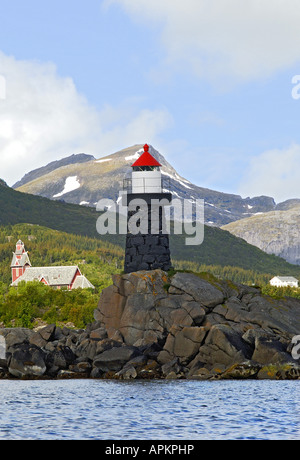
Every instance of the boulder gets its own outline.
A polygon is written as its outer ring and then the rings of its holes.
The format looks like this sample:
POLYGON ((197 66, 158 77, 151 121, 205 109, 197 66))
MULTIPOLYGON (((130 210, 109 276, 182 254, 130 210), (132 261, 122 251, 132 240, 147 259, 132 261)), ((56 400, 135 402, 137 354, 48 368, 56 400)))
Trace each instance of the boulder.
POLYGON ((122 347, 115 347, 105 351, 99 355, 96 356, 93 362, 93 366, 99 368, 102 372, 115 371, 120 371, 126 363, 139 354, 139 350, 135 347, 127 346, 122 347))
POLYGON ((73 349, 74 354, 78 357, 85 359, 93 360, 97 353, 98 341, 92 340, 88 338, 79 341, 73 349))
POLYGON ((91 331, 89 336, 91 339, 102 340, 108 337, 107 332, 105 328, 104 327, 100 327, 91 331))
POLYGON ((99 304, 102 307, 95 310, 94 316, 95 320, 105 324, 106 330, 108 327, 112 327, 116 329, 119 327, 119 322, 122 315, 126 300, 126 298, 119 293, 116 286, 112 285, 102 291, 100 298, 99 304))
POLYGON ((252 356, 252 360, 261 364, 268 364, 285 363, 293 360, 290 354, 286 353, 286 348, 279 340, 272 337, 264 336, 255 338, 255 348, 252 356))
POLYGON ((227 365, 230 365, 236 363, 240 363, 251 358, 252 352, 251 348, 232 327, 226 324, 218 324, 213 326, 212 326, 208 333, 204 344, 199 348, 198 359, 199 360, 209 366, 212 366, 216 363, 227 365))
POLYGON ((6 328, 0 329, 0 333, 5 339, 6 346, 8 350, 8 348, 17 344, 20 344, 29 340, 30 338, 34 333, 31 329, 21 328, 17 327, 19 328, 6 328))
POLYGON ((15 377, 20 378, 27 378, 40 377, 44 375, 46 371, 45 354, 40 348, 33 344, 24 343, 22 344, 15 345, 10 348, 8 363, 8 367, 9 373, 15 377))
POLYGON ((188 273, 176 273, 171 281, 171 286, 192 296, 195 301, 200 303, 200 305, 205 306, 211 308, 217 305, 222 303, 224 299, 224 295, 223 291, 221 287, 217 285, 213 285, 201 278, 196 275, 188 273))
POLYGON ((76 358, 75 354, 73 352, 69 347, 61 345, 58 345, 53 352, 47 354, 46 359, 46 363, 48 368, 53 368, 53 367, 61 370, 66 369, 72 364, 73 364, 76 358))
POLYGON ((54 324, 51 324, 47 325, 38 329, 38 331, 37 331, 40 335, 45 341, 49 341, 53 339, 55 335, 56 325, 54 324))
POLYGON ((159 354, 158 359, 162 364, 168 361, 173 358, 180 358, 181 362, 189 361, 195 357, 199 350, 201 344, 203 340, 207 333, 206 329, 203 327, 183 327, 173 326, 171 329, 166 341, 165 345, 161 353, 159 354))
POLYGON ((89 376, 90 373, 92 369, 92 366, 90 362, 88 361, 81 361, 79 362, 78 362, 69 366, 69 370, 83 376, 89 376))
POLYGON ((35 345, 41 348, 44 348, 47 344, 48 343, 47 340, 43 339, 39 332, 34 332, 31 336, 29 340, 30 343, 35 345))
POLYGON ((121 379, 127 380, 130 379, 135 379, 137 376, 138 375, 136 369, 132 366, 126 366, 120 371, 115 374, 121 379))

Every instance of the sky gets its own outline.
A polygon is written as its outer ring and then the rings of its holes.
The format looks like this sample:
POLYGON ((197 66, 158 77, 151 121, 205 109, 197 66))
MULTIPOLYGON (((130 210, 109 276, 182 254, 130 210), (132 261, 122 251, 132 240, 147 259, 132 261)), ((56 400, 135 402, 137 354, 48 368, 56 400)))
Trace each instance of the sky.
POLYGON ((0 175, 10 186, 31 170, 75 153, 87 153, 99 158, 135 144, 149 143, 162 154, 182 176, 199 186, 244 197, 265 195, 274 197, 276 203, 300 196, 300 2, 296 0, 167 0, 68 0, 60 1, 14 0, 10 2, 0 0, 0 175))

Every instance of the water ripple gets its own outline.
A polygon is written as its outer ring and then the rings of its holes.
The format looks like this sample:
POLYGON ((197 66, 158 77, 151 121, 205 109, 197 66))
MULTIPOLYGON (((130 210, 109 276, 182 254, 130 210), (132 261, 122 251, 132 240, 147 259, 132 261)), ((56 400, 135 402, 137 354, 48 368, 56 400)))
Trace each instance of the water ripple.
POLYGON ((212 382, 190 381, 133 381, 127 382, 98 380, 26 381, 0 380, 0 439, 63 439, 148 440, 247 439, 300 439, 300 423, 299 416, 300 400, 298 388, 299 381, 220 381, 212 382))

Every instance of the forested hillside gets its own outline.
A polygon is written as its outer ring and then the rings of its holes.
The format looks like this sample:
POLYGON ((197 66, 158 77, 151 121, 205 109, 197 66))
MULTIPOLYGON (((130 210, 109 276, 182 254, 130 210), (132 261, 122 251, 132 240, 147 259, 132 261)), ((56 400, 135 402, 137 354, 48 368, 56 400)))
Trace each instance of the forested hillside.
POLYGON ((14 326, 27 327, 34 327, 41 321, 48 323, 67 324, 82 327, 93 321, 93 313, 98 303, 101 290, 111 284, 111 274, 122 271, 123 252, 121 248, 100 240, 64 233, 35 225, 27 224, 20 224, 13 226, 0 227, 0 325, 8 327, 14 326), (23 240, 33 266, 68 265, 78 265, 83 272, 97 289, 75 290, 71 292, 62 290, 55 290, 38 282, 29 283, 25 285, 20 284, 17 288, 10 287, 11 279, 10 264, 17 239, 23 240))
POLYGON ((25 243, 25 247, 28 252, 32 266, 71 265, 78 265, 83 273, 99 291, 111 283, 111 274, 115 273, 123 269, 123 249, 115 245, 100 240, 95 238, 90 238, 58 231, 36 225, 26 224, 18 224, 13 226, 6 226, 0 227, 0 280, 6 284, 11 283, 11 278, 10 265, 16 242, 20 239, 25 243))
MULTIPOLYGON (((65 203, 19 192, 0 184, 0 226, 13 225, 19 223, 25 223, 36 224, 41 226, 79 236, 87 236, 98 241, 100 245, 109 247, 111 243, 118 245, 121 252, 124 247, 125 235, 108 235, 102 236, 97 233, 96 223, 100 213, 93 208, 65 203)), ((195 269, 203 265, 216 265, 222 267, 228 266, 256 272, 260 274, 275 274, 299 276, 300 272, 300 267, 290 264, 278 257, 266 253, 254 246, 250 245, 240 238, 236 237, 228 232, 215 227, 205 226, 204 241, 200 246, 185 246, 185 235, 170 235, 171 255, 176 266, 176 261, 180 261, 182 267, 192 262, 195 269), (187 260, 187 264, 182 262, 187 260)), ((61 257, 60 261, 65 260, 61 257)))
MULTIPOLYGON (((47 322, 52 322, 65 324, 71 321, 76 327, 83 327, 88 323, 93 321, 93 312, 97 305, 101 290, 112 283, 111 274, 123 272, 124 248, 99 239, 63 232, 32 224, 17 224, 0 227, 0 323, 4 326, 16 326, 33 327, 36 323, 36 317, 47 322), (22 239, 29 254, 32 266, 66 265, 78 265, 83 273, 97 289, 93 290, 63 291, 56 291, 37 282, 14 288, 10 287, 11 279, 10 263, 17 239, 22 239)), ((214 257, 214 253, 209 251, 210 243, 206 234, 208 247, 203 249, 203 263, 199 262, 197 256, 189 260, 181 260, 173 258, 173 265, 176 270, 210 273, 222 279, 228 279, 237 283, 264 285, 268 282, 273 272, 247 269, 231 265, 212 263, 219 257, 214 257), (212 262, 205 263, 205 259, 212 262)), ((217 248, 221 248, 221 244, 217 237, 225 232, 217 229, 217 234, 213 240, 217 248)), ((270 256, 276 265, 280 259, 270 256)), ((184 249, 177 252, 184 258, 184 249)), ((234 252, 234 243, 230 250, 234 252)), ((295 276, 299 276, 299 272, 295 271, 295 276)), ((225 253, 230 249, 224 248, 225 253)), ((234 242, 236 238, 232 237, 234 242)))

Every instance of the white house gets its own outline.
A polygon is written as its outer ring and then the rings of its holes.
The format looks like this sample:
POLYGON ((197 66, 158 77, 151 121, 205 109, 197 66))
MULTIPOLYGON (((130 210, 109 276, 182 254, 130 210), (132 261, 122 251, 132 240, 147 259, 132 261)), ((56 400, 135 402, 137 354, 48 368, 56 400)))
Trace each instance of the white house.
POLYGON ((280 287, 286 287, 288 286, 298 288, 298 280, 295 278, 291 276, 275 276, 270 280, 270 284, 273 286, 280 287))

